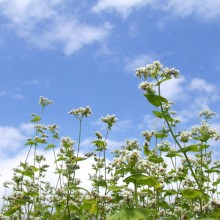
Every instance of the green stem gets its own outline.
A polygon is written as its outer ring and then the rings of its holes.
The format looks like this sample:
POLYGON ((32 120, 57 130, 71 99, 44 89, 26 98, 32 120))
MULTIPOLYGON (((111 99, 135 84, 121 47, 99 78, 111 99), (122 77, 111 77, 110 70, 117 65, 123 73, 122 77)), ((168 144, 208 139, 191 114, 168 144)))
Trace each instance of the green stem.
MULTIPOLYGON (((78 159, 80 147, 81 142, 81 138, 82 126, 82 118, 83 117, 79 118, 79 130, 78 141, 77 152, 76 156, 78 159)), ((75 179, 76 169, 74 170, 73 179, 75 179)), ((77 166, 78 161, 76 161, 75 165, 77 166)))
MULTIPOLYGON (((185 158, 187 162, 189 168, 193 177, 196 182, 198 187, 202 194, 205 201, 208 201, 206 196, 196 176, 194 172, 188 157, 186 153, 187 152, 182 151, 185 158)), ((162 104, 160 102, 160 107, 165 120, 171 134, 174 140, 180 149, 183 150, 183 148, 178 141, 175 135, 174 134, 169 122, 168 121, 166 117, 166 115, 163 108, 162 104)), ((160 96, 160 84, 158 87, 159 94, 160 96)))
POLYGON ((137 188, 137 184, 135 180, 134 186, 134 190, 135 204, 136 208, 138 208, 138 199, 137 188))
MULTIPOLYGON (((107 177, 106 166, 107 168, 106 159, 106 150, 104 147, 104 174, 105 182, 107 181, 107 177)), ((106 132, 106 135, 104 141, 106 142, 108 135, 109 131, 109 127, 106 132)), ((106 185, 105 192, 105 196, 107 193, 107 187, 106 185)))

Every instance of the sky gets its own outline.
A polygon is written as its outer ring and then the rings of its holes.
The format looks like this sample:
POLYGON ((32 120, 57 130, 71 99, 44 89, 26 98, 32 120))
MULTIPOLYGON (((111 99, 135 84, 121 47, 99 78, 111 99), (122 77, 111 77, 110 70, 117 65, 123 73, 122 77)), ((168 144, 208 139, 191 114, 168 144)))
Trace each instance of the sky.
MULTIPOLYGON (((92 150, 90 142, 95 138, 94 132, 98 130, 104 133, 105 129, 99 118, 108 114, 115 114, 118 121, 109 136, 109 148, 114 149, 122 145, 125 139, 141 139, 141 131, 148 129, 153 129, 154 119, 151 113, 151 108, 138 87, 140 81, 135 76, 135 68, 144 66, 156 60, 160 60, 165 67, 174 67, 180 70, 181 78, 167 82, 162 89, 162 95, 177 103, 174 108, 182 122, 180 129, 185 129, 199 122, 198 115, 203 108, 210 108, 218 114, 219 110, 220 58, 220 1, 216 0, 125 0, 92 0, 88 1, 60 0, 0 0, 0 115, 0 183, 9 178, 12 173, 11 169, 19 164, 26 154, 28 149, 23 146, 27 137, 34 135, 32 126, 29 122, 31 113, 40 113, 41 109, 38 102, 40 96, 47 97, 55 102, 45 110, 42 123, 49 124, 58 123, 61 136, 69 136, 76 141, 78 134, 78 122, 68 113, 71 109, 90 105, 94 115, 83 121, 82 151, 92 150)), ((220 130, 220 118, 217 114, 216 119, 211 122, 216 129, 220 130)), ((53 164, 49 151, 47 156, 53 164)), ((213 147, 218 152, 217 145, 213 147)))

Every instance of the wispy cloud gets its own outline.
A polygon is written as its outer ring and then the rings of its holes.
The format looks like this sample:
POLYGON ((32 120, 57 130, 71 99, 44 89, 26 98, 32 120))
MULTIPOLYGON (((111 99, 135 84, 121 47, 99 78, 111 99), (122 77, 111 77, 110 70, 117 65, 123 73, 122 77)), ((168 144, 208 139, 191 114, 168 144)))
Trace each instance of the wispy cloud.
POLYGON ((108 24, 100 25, 92 25, 80 22, 73 12, 68 10, 67 2, 60 0, 13 0, 9 1, 5 0, 1 0, 0 3, 1 14, 7 18, 9 22, 4 25, 4 27, 10 30, 15 30, 16 34, 21 37, 26 39, 30 43, 42 49, 50 49, 61 46, 66 55, 70 55, 86 45, 91 44, 98 41, 102 41, 107 35, 112 26, 108 24))
POLYGON ((212 20, 218 18, 220 15, 220 2, 217 0, 209 0, 211 1, 201 0, 200 1, 190 0, 186 1, 182 0, 177 1, 175 0, 167 0, 167 3, 164 8, 165 10, 174 12, 176 16, 180 16, 183 17, 191 15, 194 15, 206 21, 212 20))
POLYGON ((136 8, 140 8, 140 7, 153 4, 156 1, 152 0, 114 0, 99 0, 98 3, 91 9, 95 12, 108 11, 115 11, 119 13, 125 18, 127 17, 130 12, 136 8))
POLYGON ((25 99, 25 96, 24 95, 19 93, 15 93, 8 91, 2 90, 4 91, 0 91, 0 97, 5 97, 15 99, 21 100, 25 99))
POLYGON ((124 60, 124 67, 125 71, 130 72, 131 72, 135 73, 135 69, 139 67, 144 66, 147 64, 152 63, 155 59, 156 58, 152 55, 145 55, 143 54, 141 55, 129 57, 126 57, 124 60))
POLYGON ((172 16, 184 17, 192 15, 198 17, 204 21, 208 21, 216 19, 220 16, 220 2, 217 0, 209 0, 211 1, 202 0, 198 1, 194 0, 187 0, 189 1, 181 0, 138 0, 99 0, 93 8, 93 12, 103 12, 101 11, 115 12, 119 13, 124 19, 134 10, 143 7, 147 7, 151 9, 168 12, 170 16, 172 10, 172 16))
POLYGON ((185 99, 187 95, 186 91, 185 93, 184 84, 185 80, 182 76, 182 78, 174 79, 169 80, 164 82, 161 87, 161 91, 162 95, 163 96, 167 98, 171 101, 176 101, 178 98, 178 100, 185 99))
POLYGON ((21 143, 25 140, 25 137, 18 128, 7 126, 0 126, 0 149, 2 150, 6 150, 13 151, 19 148, 21 143))
POLYGON ((27 135, 33 134, 34 131, 33 124, 29 123, 21 123, 20 126, 16 127, 10 126, 1 126, 0 124, 0 149, 3 151, 7 151, 9 154, 11 151, 15 151, 18 149, 23 146, 25 140, 27 135))
POLYGON ((191 82, 189 86, 190 89, 192 90, 203 91, 209 93, 210 93, 216 90, 216 87, 213 85, 200 78, 194 78, 191 82))

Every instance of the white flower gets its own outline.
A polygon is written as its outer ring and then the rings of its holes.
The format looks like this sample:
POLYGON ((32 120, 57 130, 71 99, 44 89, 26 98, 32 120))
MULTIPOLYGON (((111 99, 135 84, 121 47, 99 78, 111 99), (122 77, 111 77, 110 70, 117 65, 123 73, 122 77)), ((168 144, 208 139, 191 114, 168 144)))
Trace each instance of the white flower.
POLYGON ((216 113, 211 111, 210 109, 205 109, 200 112, 199 117, 204 116, 206 120, 209 119, 210 119, 214 116, 216 116, 216 113))
POLYGON ((81 107, 77 109, 73 109, 68 112, 70 114, 72 114, 78 118, 87 117, 89 117, 92 113, 91 108, 88 106, 84 108, 82 107, 81 107))
POLYGON ((180 141, 184 143, 188 142, 191 138, 192 140, 192 133, 188 131, 184 131, 180 133, 180 141))
POLYGON ((108 128, 111 129, 111 128, 114 124, 114 123, 118 121, 119 120, 115 117, 114 113, 113 115, 106 115, 105 117, 101 117, 101 120, 108 125, 108 128))
POLYGON ((154 84, 146 81, 144 82, 142 82, 140 83, 138 88, 143 90, 144 91, 149 94, 155 94, 156 93, 154 89, 154 84))
POLYGON ((42 96, 40 96, 39 103, 42 107, 44 107, 48 105, 53 103, 53 101, 48 99, 49 98, 46 98, 42 96))

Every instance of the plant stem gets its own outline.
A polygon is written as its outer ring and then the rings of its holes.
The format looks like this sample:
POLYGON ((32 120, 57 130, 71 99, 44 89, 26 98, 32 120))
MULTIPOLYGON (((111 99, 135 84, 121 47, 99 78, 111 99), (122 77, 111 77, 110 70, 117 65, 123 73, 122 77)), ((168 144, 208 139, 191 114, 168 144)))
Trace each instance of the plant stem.
MULTIPOLYGON (((202 194, 205 201, 208 201, 206 196, 196 176, 194 172, 188 157, 186 153, 187 152, 182 151, 185 158, 187 162, 189 168, 193 177, 196 182, 199 189, 202 194)), ((165 120, 171 134, 174 140, 180 149, 183 150, 183 147, 182 147, 174 134, 169 122, 168 121, 166 117, 166 115, 163 108, 162 104, 160 102, 160 107, 165 120)), ((158 88, 159 96, 160 94, 160 86, 159 84, 158 88)))
POLYGON ((137 184, 135 180, 134 186, 134 190, 135 204, 136 208, 138 208, 138 199, 137 188, 137 184))

